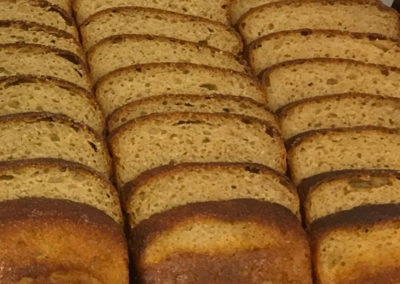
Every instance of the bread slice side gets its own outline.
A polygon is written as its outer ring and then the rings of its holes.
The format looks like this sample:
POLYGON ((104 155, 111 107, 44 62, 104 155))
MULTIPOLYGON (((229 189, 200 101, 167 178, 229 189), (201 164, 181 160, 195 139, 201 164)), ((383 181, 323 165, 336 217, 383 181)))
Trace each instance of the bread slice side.
POLYGON ((26 44, 17 43, 13 44, 0 44, 0 57, 2 61, 2 65, 0 69, 0 76, 31 75, 48 76, 58 78, 67 81, 84 88, 87 90, 91 90, 91 81, 85 63, 76 55, 70 52, 36 44, 26 44))
POLYGON ((266 101, 266 96, 255 79, 244 74, 225 69, 194 64, 182 63, 156 63, 133 66, 117 70, 107 75, 96 84, 96 96, 106 115, 109 115, 118 108, 128 103, 136 101, 140 99, 156 96, 170 94, 206 95, 221 94, 236 96, 247 97, 264 104, 266 101))
POLYGON ((17 0, 13 1, 0 1, 0 19, 34 22, 56 28, 67 32, 72 35, 78 40, 79 36, 78 32, 75 26, 75 22, 72 16, 67 13, 64 9, 45 0, 17 0))
POLYGON ((125 185, 122 191, 125 210, 128 215, 131 228, 154 215, 176 207, 192 203, 212 201, 218 201, 248 198, 279 204, 287 208, 294 214, 299 217, 299 201, 295 187, 291 183, 285 176, 269 168, 259 164, 233 163, 188 163, 161 167, 143 173, 133 181, 125 185))
POLYGON ((270 3, 277 1, 278 0, 232 0, 230 4, 229 11, 230 11, 231 23, 233 25, 235 25, 240 18, 246 13, 253 8, 254 8, 270 3))
POLYGON ((99 134, 104 133, 105 125, 105 120, 101 109, 92 94, 84 89, 65 81, 53 78, 47 77, 27 75, 12 76, 0 77, 0 115, 5 115, 32 112, 45 112, 65 115, 76 121, 87 125, 99 134))
POLYGON ((144 282, 160 283, 174 279, 176 275, 175 271, 191 281, 199 280, 203 283, 210 283, 216 280, 225 283, 261 283, 267 281, 275 283, 286 283, 290 281, 305 284, 312 284, 308 244, 306 235, 296 217, 288 209, 276 204, 248 199, 226 201, 197 203, 179 207, 154 216, 133 229, 131 240, 134 245, 132 249, 135 257, 139 279, 144 282))
POLYGON ((364 94, 356 93, 349 93, 345 94, 341 94, 317 97, 303 100, 289 104, 278 112, 279 114, 280 126, 284 139, 288 139, 299 134, 313 130, 335 128, 341 128, 363 126, 374 126, 390 128, 400 128, 400 98, 395 98, 364 94))
POLYGON ((88 61, 94 81, 96 82, 102 77, 115 70, 132 65, 151 63, 163 63, 171 62, 200 64, 230 69, 234 71, 243 72, 247 71, 246 66, 241 61, 231 54, 217 49, 190 42, 158 36, 142 35, 117 35, 104 39, 94 46, 88 51, 88 61))
POLYGON ((189 112, 218 113, 229 113, 243 115, 253 117, 267 121, 274 127, 278 129, 279 127, 276 116, 266 108, 266 106, 251 99, 243 97, 224 95, 162 95, 142 99, 128 104, 117 109, 108 117, 108 130, 111 132, 125 123, 131 120, 154 113, 189 112))
POLYGON ((375 34, 367 34, 351 33, 334 30, 304 30, 299 30, 279 32, 262 37, 251 44, 248 49, 248 58, 250 65, 256 74, 260 74, 265 69, 277 64, 287 61, 299 59, 320 58, 336 58, 351 59, 367 63, 379 64, 396 67, 400 67, 400 41, 391 40, 375 34))
POLYGON ((289 162, 292 177, 295 184, 299 184, 302 180, 324 172, 343 170, 360 169, 391 169, 396 170, 400 169, 400 157, 398 154, 400 142, 400 133, 398 129, 389 129, 381 127, 365 126, 367 127, 360 127, 317 130, 308 132, 294 137, 287 142, 289 162))
POLYGON ((228 52, 235 54, 241 53, 243 48, 243 44, 239 35, 234 29, 220 23, 198 17, 176 13, 158 9, 137 7, 121 7, 103 10, 89 17, 80 27, 84 48, 89 49, 103 39, 112 36, 120 34, 146 34, 156 36, 163 36, 207 45, 228 52))
POLYGON ((87 127, 72 120, 64 116, 44 113, 27 113, 23 114, 11 115, 0 117, 0 161, 11 161, 27 159, 44 158, 55 158, 82 164, 91 168, 108 177, 110 176, 111 170, 111 163, 106 144, 102 137, 97 135, 87 127))
POLYGON ((303 1, 293 0, 285 0, 271 3, 255 8, 248 12, 238 21, 237 26, 242 36, 247 44, 263 36, 274 33, 288 30, 309 29, 341 30, 351 32, 380 34, 389 38, 399 39, 400 33, 400 25, 398 13, 394 10, 375 0, 337 0, 333 2, 328 0, 307 0, 303 1))
POLYGON ((400 175, 399 171, 387 170, 345 170, 320 174, 305 180, 299 185, 298 189, 301 197, 304 215, 306 224, 310 225, 317 220, 336 213, 353 209, 360 206, 386 204, 399 203, 400 198, 400 194, 398 190, 400 183, 399 179, 400 175))
POLYGON ((154 114, 139 118, 123 125, 112 133, 109 140, 114 159, 117 186, 121 187, 126 183, 134 179, 141 173, 156 167, 186 162, 250 162, 264 164, 284 174, 286 167, 286 155, 282 139, 278 131, 266 122, 253 118, 238 115, 217 113, 168 113, 166 114, 154 114))
POLYGON ((397 263, 400 259, 398 237, 398 228, 400 224, 400 208, 398 204, 364 206, 332 215, 315 222, 312 226, 310 231, 312 248, 312 256, 315 269, 315 279, 320 283, 395 283, 400 280, 397 263))
POLYGON ((122 225, 123 221, 122 216, 118 193, 111 183, 101 175, 91 169, 80 164, 56 159, 33 159, 29 160, 25 160, 6 162, 0 162, 0 202, 24 198, 38 198, 61 199, 68 200, 89 205, 102 211, 112 218, 116 222, 122 225))
POLYGON ((112 2, 105 0, 97 0, 94 2, 91 0, 74 0, 72 5, 78 24, 82 23, 89 17, 99 11, 111 8, 130 6, 152 8, 169 11, 190 15, 197 16, 226 24, 230 23, 228 11, 229 0, 217 0, 213 1, 203 0, 192 1, 188 0, 173 0, 167 1, 145 0, 113 0, 112 2))
POLYGON ((87 205, 64 200, 40 198, 25 198, 0 202, 0 233, 2 237, 0 244, 0 261, 5 269, 2 273, 2 282, 7 283, 25 282, 60 283, 115 283, 128 284, 128 261, 127 246, 121 226, 104 213, 97 209, 87 205))
POLYGON ((271 109, 275 111, 291 103, 305 99, 321 96, 351 92, 394 97, 400 97, 400 69, 381 65, 368 64, 351 60, 327 58, 314 58, 316 59, 297 60, 275 65, 265 71, 262 75, 262 86, 268 96, 268 104, 271 109))

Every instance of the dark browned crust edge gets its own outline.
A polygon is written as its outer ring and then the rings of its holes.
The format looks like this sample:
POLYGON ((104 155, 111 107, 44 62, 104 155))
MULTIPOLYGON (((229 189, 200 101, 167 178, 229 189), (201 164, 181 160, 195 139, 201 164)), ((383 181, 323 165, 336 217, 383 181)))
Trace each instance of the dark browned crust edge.
POLYGON ((122 7, 110 8, 99 11, 94 14, 90 16, 81 24, 79 26, 82 34, 86 33, 85 28, 89 23, 91 21, 102 16, 102 15, 110 13, 118 13, 122 11, 134 12, 137 13, 146 12, 150 12, 156 14, 162 14, 172 16, 177 18, 190 20, 192 21, 201 22, 218 26, 223 29, 229 32, 236 37, 240 48, 238 53, 242 52, 244 47, 243 42, 238 32, 233 28, 220 22, 217 22, 210 19, 192 15, 178 13, 176 12, 165 10, 153 8, 140 7, 134 6, 120 6, 122 7))
POLYGON ((244 71, 238 73, 242 73, 246 74, 251 72, 246 61, 235 55, 229 52, 223 51, 214 47, 206 46, 198 43, 162 36, 145 35, 129 34, 121 34, 119 35, 115 35, 105 38, 101 40, 97 43, 87 50, 87 60, 89 65, 92 60, 92 56, 96 49, 100 46, 108 43, 109 42, 114 43, 122 40, 123 39, 132 39, 140 41, 147 40, 155 40, 164 42, 168 42, 182 45, 191 46, 198 50, 205 49, 209 49, 211 52, 221 54, 234 60, 243 66, 244 71))
MULTIPOLYGON (((367 0, 334 0, 336 1, 328 0, 321 0, 323 1, 315 0, 303 0, 300 4, 319 3, 322 5, 330 5, 339 3, 342 4, 351 4, 356 5, 365 4, 370 6, 375 7, 384 12, 390 13, 397 17, 397 39, 400 35, 400 21, 399 16, 397 11, 385 5, 381 1, 367 0)), ((268 3, 251 9, 241 16, 238 20, 235 26, 242 35, 243 32, 242 27, 242 23, 249 17, 250 17, 254 14, 266 9, 273 7, 278 9, 283 6, 300 3, 296 0, 280 0, 280 1, 268 3)))
POLYGON ((348 93, 333 94, 307 98, 290 103, 282 107, 276 111, 277 116, 281 119, 286 117, 290 111, 297 107, 302 105, 306 105, 314 102, 319 103, 337 100, 339 99, 354 98, 363 98, 373 100, 384 100, 391 101, 395 103, 400 103, 400 98, 364 93, 350 92, 346 92, 348 93))
POLYGON ((181 223, 186 222, 191 219, 199 218, 216 219, 222 222, 230 222, 230 223, 247 221, 259 223, 261 225, 278 227, 283 232, 292 232, 300 239, 306 240, 307 236, 302 227, 297 217, 288 209, 278 204, 249 199, 236 199, 238 200, 214 201, 190 204, 174 208, 162 213, 156 214, 150 218, 139 223, 136 227, 131 230, 131 236, 130 240, 133 245, 132 250, 133 255, 136 256, 136 260, 139 264, 141 256, 153 239, 159 236, 163 233, 172 230, 181 223))
POLYGON ((278 124, 276 116, 266 105, 251 98, 247 97, 236 96, 230 95, 221 94, 203 95, 198 95, 176 94, 163 94, 165 95, 154 96, 148 97, 133 101, 118 108, 111 113, 108 117, 108 122, 119 116, 127 109, 133 106, 139 106, 144 103, 151 102, 158 102, 164 99, 180 99, 185 100, 183 99, 192 100, 213 100, 211 99, 219 100, 223 100, 239 102, 245 102, 253 105, 259 108, 263 109, 270 114, 275 118, 275 122, 278 124))
POLYGON ((295 149, 298 145, 302 143, 308 139, 310 139, 315 136, 321 135, 325 135, 329 133, 357 132, 364 131, 375 131, 384 133, 389 134, 395 134, 400 135, 400 129, 391 129, 383 127, 375 126, 357 126, 355 127, 343 128, 323 129, 315 130, 311 130, 307 132, 301 133, 293 137, 286 141, 286 147, 289 153, 295 149))
POLYGON ((285 186, 289 191, 297 196, 297 190, 291 181, 284 175, 273 169, 261 164, 251 163, 246 163, 212 162, 210 163, 183 163, 175 165, 166 165, 155 168, 142 173, 132 181, 129 182, 124 185, 121 190, 121 197, 123 206, 124 206, 126 210, 126 206, 139 188, 146 185, 152 181, 171 175, 178 172, 183 172, 188 169, 200 169, 211 170, 235 168, 236 169, 241 169, 245 171, 275 176, 283 186, 285 186))

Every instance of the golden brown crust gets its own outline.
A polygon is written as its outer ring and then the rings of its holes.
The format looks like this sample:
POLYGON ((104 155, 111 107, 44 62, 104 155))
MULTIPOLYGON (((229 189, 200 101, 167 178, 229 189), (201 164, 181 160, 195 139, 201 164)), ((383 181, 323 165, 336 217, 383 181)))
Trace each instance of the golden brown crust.
POLYGON ((252 163, 239 163, 217 162, 211 163, 185 163, 174 165, 167 165, 152 169, 142 173, 134 180, 125 184, 121 191, 121 196, 123 205, 126 205, 139 187, 143 186, 155 179, 159 179, 166 176, 172 175, 178 172, 184 171, 188 169, 210 169, 210 170, 222 168, 229 168, 242 169, 242 170, 254 173, 262 173, 275 176, 280 183, 293 193, 297 195, 296 189, 289 179, 282 174, 264 165, 252 163))

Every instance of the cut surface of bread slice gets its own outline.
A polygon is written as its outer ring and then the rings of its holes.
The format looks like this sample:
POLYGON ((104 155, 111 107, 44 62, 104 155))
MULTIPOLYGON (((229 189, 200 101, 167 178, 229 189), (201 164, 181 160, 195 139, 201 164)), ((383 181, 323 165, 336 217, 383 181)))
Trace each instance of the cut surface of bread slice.
POLYGON ((76 123, 64 116, 44 113, 25 113, 27 114, 11 115, 0 117, 0 161, 7 161, 40 158, 56 158, 79 163, 89 167, 108 177, 111 171, 110 159, 105 141, 99 136, 83 125, 76 123))
POLYGON ((271 112, 262 104, 248 98, 236 96, 220 95, 163 95, 146 98, 136 101, 119 108, 110 115, 108 119, 108 130, 111 132, 125 123, 136 118, 156 113, 185 112, 220 113, 229 113, 255 117, 259 119, 267 121, 274 127, 279 128, 275 115, 271 112))
POLYGON ((259 164, 231 163, 195 163, 191 164, 182 164, 157 168, 144 173, 123 188, 122 192, 125 209, 128 214, 130 226, 134 227, 142 221, 158 213, 164 212, 172 208, 192 203, 250 198, 279 204, 287 208, 294 214, 299 216, 299 202, 296 189, 286 177, 271 169, 259 164))
POLYGON ((75 26, 74 18, 63 9, 45 0, 17 0, 13 1, 0 1, 0 18, 4 20, 13 20, 34 22, 56 28, 67 32, 72 35, 77 39, 79 38, 78 32, 75 26))
POLYGON ((400 134, 399 130, 368 126, 366 127, 360 127, 310 131, 306 133, 298 135, 288 141, 288 154, 291 173, 294 182, 298 184, 304 179, 326 172, 342 170, 359 169, 389 169, 400 170, 400 154, 398 156, 400 144, 400 134))
POLYGON ((25 198, 0 202, 0 262, 3 268, 1 275, 2 283, 90 283, 94 284, 109 283, 116 283, 128 284, 128 262, 127 247, 123 232, 122 227, 101 211, 88 205, 63 200, 40 198, 25 198))
POLYGON ((88 52, 88 61, 94 81, 96 81, 105 75, 120 68, 126 67, 132 65, 151 63, 160 63, 167 62, 188 63, 201 64, 230 69, 234 71, 246 72, 246 67, 236 58, 232 54, 199 44, 170 38, 156 36, 142 35, 118 35, 104 39, 94 46, 88 52))
POLYGON ((87 125, 100 135, 104 132, 105 125, 103 113, 92 94, 85 90, 75 85, 62 80, 58 80, 54 78, 26 75, 20 75, 18 76, 0 77, 0 115, 4 115, 31 112, 45 112, 65 115, 76 121, 87 125))
POLYGON ((266 103, 266 98, 257 81, 247 75, 229 70, 200 65, 183 63, 159 63, 157 64, 150 64, 140 65, 118 70, 105 76, 96 86, 96 97, 104 110, 106 115, 110 115, 116 109, 126 104, 137 100, 154 96, 169 94, 205 95, 220 94, 245 97, 250 98, 258 102, 266 103))
POLYGON ((286 169, 286 155, 282 139, 278 131, 266 122, 253 118, 238 115, 217 113, 169 113, 165 114, 154 114, 136 119, 118 128, 110 137, 110 142, 116 169, 116 180, 119 187, 136 178, 140 173, 160 166, 188 162, 249 162, 263 164, 283 173, 286 169))
POLYGON ((313 249, 312 253, 316 283, 340 284, 345 283, 383 283, 394 284, 400 281, 399 265, 400 259, 400 245, 398 237, 398 232, 400 224, 400 208, 399 204, 364 206, 326 217, 317 221, 312 225, 311 236, 313 249))
POLYGON ((333 1, 325 0, 286 0, 267 4, 251 10, 242 17, 237 24, 239 31, 247 44, 261 37, 272 33, 291 30, 306 29, 316 29, 339 30, 352 32, 380 34, 389 38, 399 39, 400 33, 400 26, 399 17, 396 11, 376 1, 366 0, 337 0, 333 1))
POLYGON ((288 139, 296 135, 312 130, 334 128, 341 128, 371 125, 372 126, 379 126, 389 128, 400 128, 400 98, 395 98, 372 95, 351 93, 343 94, 325 96, 302 100, 288 105, 279 111, 280 127, 284 139, 288 139))
POLYGON ((203 44, 236 54, 241 53, 243 46, 242 41, 239 35, 231 28, 220 23, 193 16, 185 15, 158 9, 134 7, 122 7, 104 10, 97 13, 86 20, 80 27, 84 47, 88 49, 101 40, 107 37, 120 34, 145 34, 157 36, 164 36, 203 44))
POLYGON ((109 181, 91 169, 79 164, 55 159, 32 159, 13 162, 0 162, 0 201, 37 197, 38 198, 64 199, 89 205, 102 211, 112 218, 117 223, 122 224, 122 214, 117 191, 109 181))
POLYGON ((285 208, 276 204, 248 199, 226 201, 197 203, 175 208, 161 214, 156 215, 140 224, 132 230, 132 248, 135 258, 138 277, 144 283, 167 283, 172 282, 176 279, 184 279, 188 283, 292 283, 311 284, 311 275, 309 249, 307 237, 295 215, 285 208))
POLYGON ((231 21, 232 24, 236 24, 239 19, 246 13, 251 9, 257 7, 270 3, 275 2, 280 0, 231 0, 230 8, 229 9, 230 13, 231 21))
POLYGON ((386 65, 396 67, 400 67, 400 42, 388 39, 378 35, 351 33, 339 31, 317 30, 296 30, 275 33, 261 38, 255 41, 250 45, 248 53, 248 60, 255 73, 258 74, 267 68, 273 65, 292 60, 300 59, 319 58, 323 57, 328 58, 338 58, 351 59, 363 62, 386 65))
POLYGON ((389 170, 344 170, 346 171, 331 172, 318 175, 306 180, 299 185, 299 193, 302 197, 302 202, 306 224, 310 224, 318 219, 343 211, 350 210, 359 206, 400 203, 400 172, 389 170))
POLYGON ((75 13, 78 24, 82 23, 90 16, 99 11, 111 8, 130 6, 152 8, 169 11, 190 15, 197 16, 226 24, 229 24, 228 6, 231 0, 217 0, 213 1, 203 0, 192 1, 188 0, 172 0, 168 1, 146 0, 94 0, 74 0, 72 6, 75 13))
POLYGON ((354 92, 395 97, 400 97, 400 69, 380 65, 368 64, 351 60, 324 58, 315 58, 317 59, 299 60, 293 61, 276 65, 266 70, 262 76, 262 86, 265 90, 268 96, 268 104, 271 109, 275 111, 288 104, 304 99, 320 96, 335 94, 354 92))
POLYGON ((91 81, 84 63, 78 56, 70 52, 36 44, 24 44, 16 43, 14 44, 0 44, 0 55, 1 61, 0 76, 29 75, 37 75, 55 77, 75 84, 88 90, 91 90, 91 81))
POLYGON ((18 21, 0 20, 0 41, 2 44, 9 43, 19 43, 38 44, 69 51, 79 56, 83 59, 85 58, 82 48, 75 37, 65 31, 33 22, 18 21))

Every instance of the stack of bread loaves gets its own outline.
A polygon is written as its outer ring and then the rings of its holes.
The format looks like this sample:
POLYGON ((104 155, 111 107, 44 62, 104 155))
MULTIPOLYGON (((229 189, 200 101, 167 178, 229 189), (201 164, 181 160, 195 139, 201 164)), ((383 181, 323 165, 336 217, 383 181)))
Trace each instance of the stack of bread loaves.
POLYGON ((135 277, 142 283, 311 283, 311 266, 308 241, 300 221, 299 199, 294 186, 286 177, 286 152, 276 116, 267 109, 265 94, 241 57, 243 45, 240 37, 230 25, 230 0, 200 0, 196 1, 168 0, 76 0, 73 4, 89 66, 95 85, 95 94, 107 118, 108 138, 115 166, 115 182, 120 191, 124 209, 128 217, 131 250, 134 261, 135 277))
POLYGON ((313 0, 255 1, 234 0, 232 5, 233 21, 247 44, 247 57, 254 72, 260 76, 271 109, 277 112, 283 136, 286 142, 291 176, 300 193, 304 220, 309 229, 312 241, 312 254, 316 283, 400 283, 399 248, 397 233, 399 223, 400 119, 400 69, 399 16, 395 11, 374 0, 313 0))
POLYGON ((92 93, 92 83, 86 66, 84 53, 80 43, 69 0, 16 0, 12 1, 0 1, 0 239, 0 283, 128 283, 128 260, 118 193, 109 180, 111 172, 111 162, 104 138, 104 116, 92 93))

